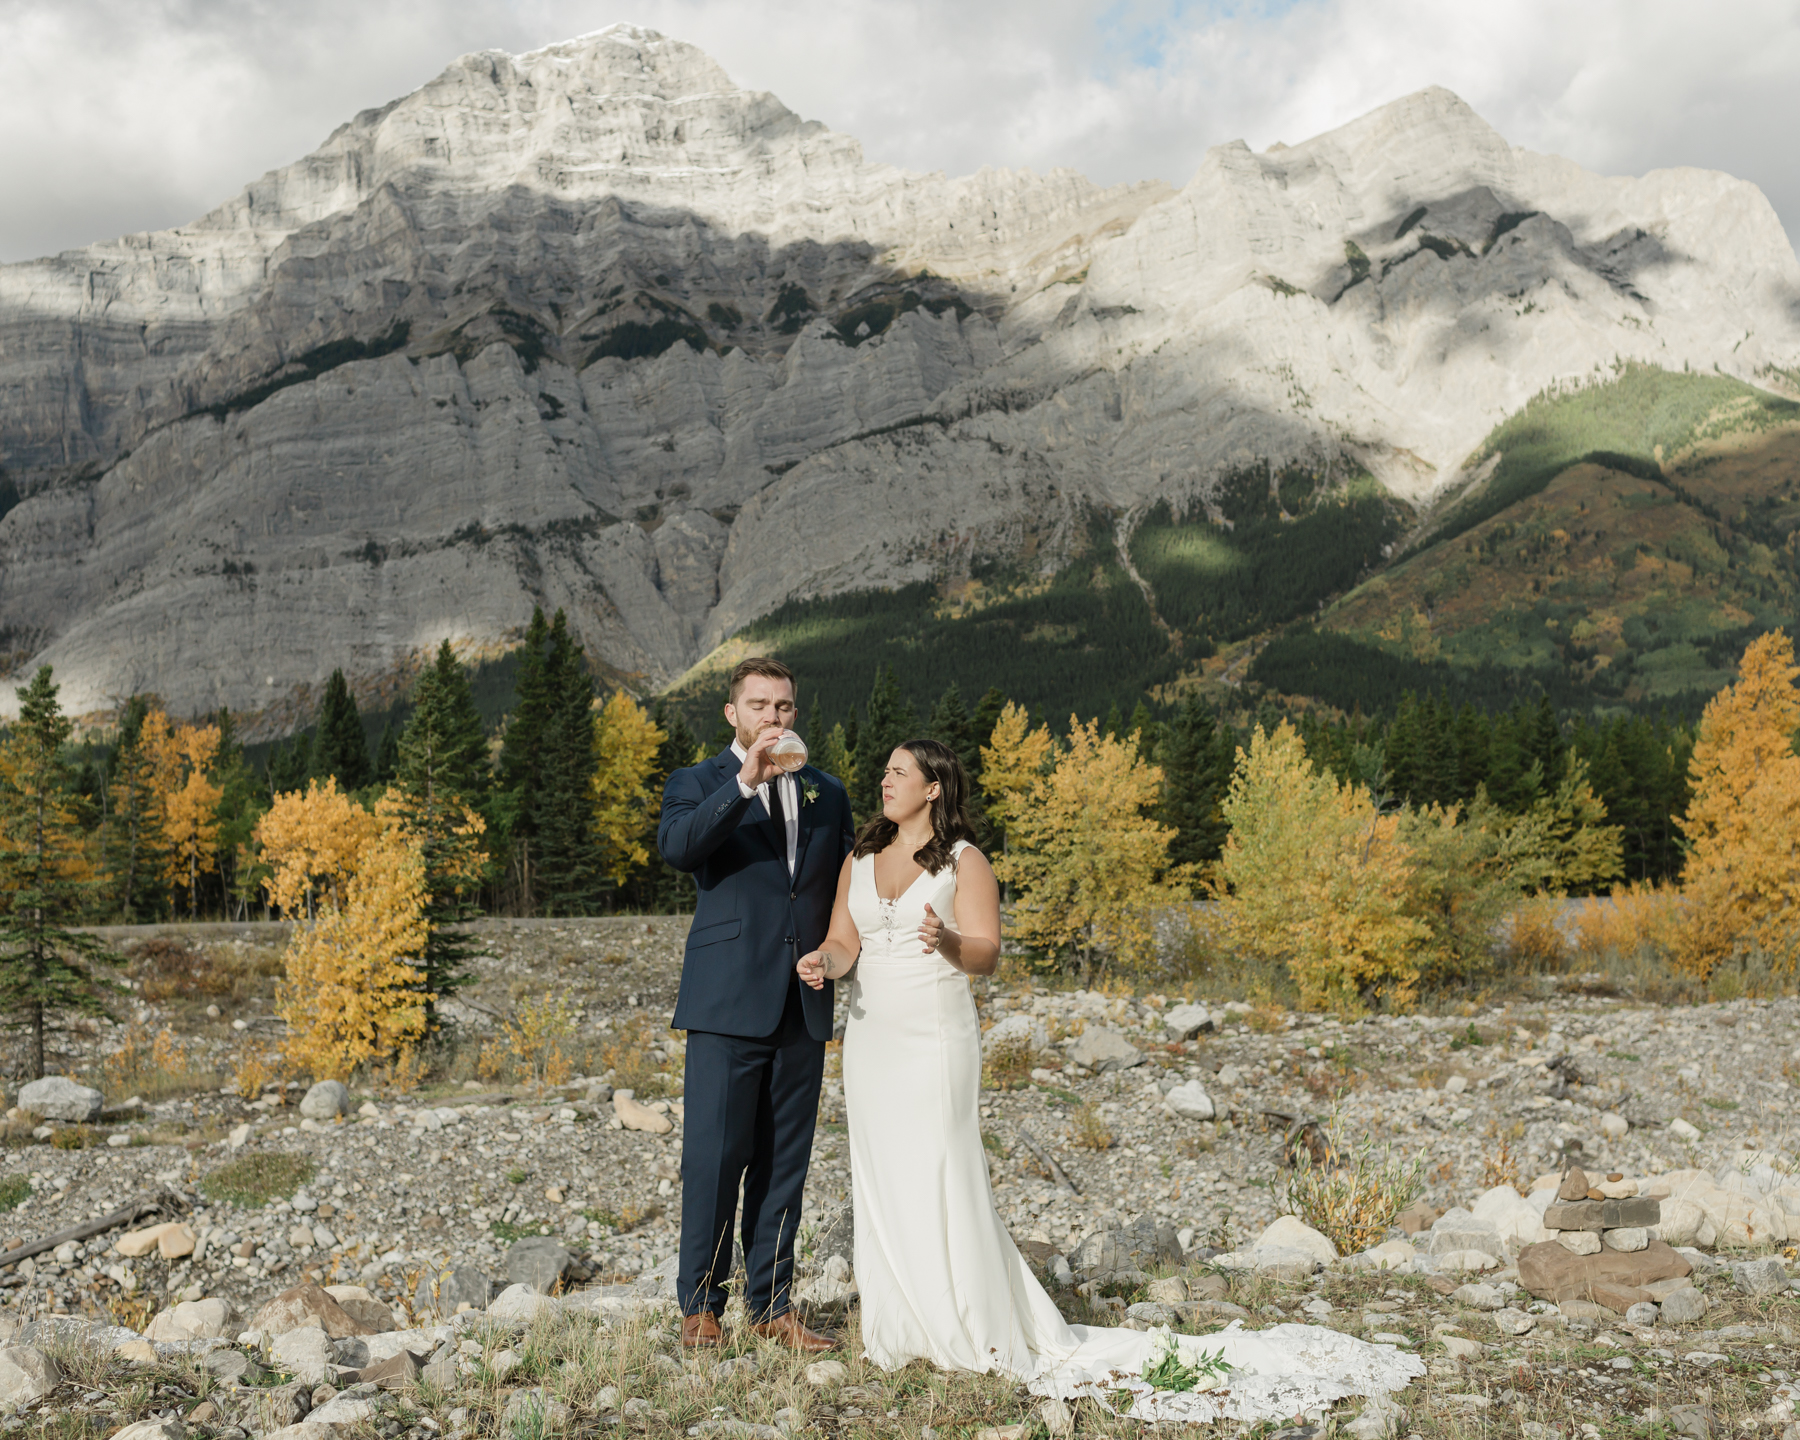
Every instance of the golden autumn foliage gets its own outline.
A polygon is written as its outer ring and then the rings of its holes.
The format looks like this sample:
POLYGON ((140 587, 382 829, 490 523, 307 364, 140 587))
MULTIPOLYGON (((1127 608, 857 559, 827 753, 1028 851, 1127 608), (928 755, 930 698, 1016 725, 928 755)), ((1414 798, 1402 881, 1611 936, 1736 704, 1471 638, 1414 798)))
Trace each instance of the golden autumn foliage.
POLYGON ((647 841, 659 814, 660 796, 650 782, 659 748, 668 735, 630 695, 621 688, 595 714, 593 742, 595 769, 592 785, 594 824, 601 850, 603 871, 617 885, 625 885, 632 871, 649 860, 647 841))
POLYGON ((271 902, 290 916, 311 917, 320 904, 340 905, 345 884, 355 867, 359 855, 376 833, 377 818, 338 789, 334 776, 321 783, 313 779, 306 790, 278 794, 269 812, 260 819, 255 834, 270 872, 264 884, 271 902))
POLYGON ((360 1062, 390 1057, 424 1036, 428 995, 422 987, 423 973, 414 963, 428 941, 426 867, 418 847, 396 823, 372 824, 341 878, 318 907, 317 919, 299 922, 284 957, 285 975, 277 990, 276 1011, 290 1028, 283 1055, 293 1067, 316 1078, 346 1078, 360 1062))
POLYGON ((1185 870, 1169 871, 1167 849, 1173 831, 1150 816, 1161 795, 1162 771, 1140 759, 1136 740, 1102 736, 1097 721, 1072 722, 1068 742, 1058 747, 1046 730, 1027 732, 1023 713, 1010 705, 995 730, 993 745, 983 750, 984 763, 1001 767, 984 771, 992 809, 1004 815, 1008 848, 993 864, 999 878, 1013 887, 1015 902, 1008 922, 1010 935, 1051 952, 1076 956, 1088 983, 1108 959, 1131 964, 1153 953, 1155 918, 1161 908, 1187 898, 1185 870))
POLYGON ((1681 825, 1691 849, 1683 877, 1684 898, 1671 958, 1681 968, 1704 978, 1721 962, 1753 946, 1778 968, 1792 969, 1800 921, 1800 761, 1792 742, 1800 720, 1800 692, 1792 642, 1785 633, 1775 632, 1752 641, 1741 658, 1738 682, 1716 695, 1704 710, 1690 766, 1693 795, 1681 825))
POLYGON ((1231 829, 1216 871, 1215 888, 1226 935, 1241 952, 1262 961, 1284 964, 1296 983, 1303 1006, 1356 1014, 1373 998, 1401 1008, 1415 998, 1428 926, 1414 912, 1412 848, 1400 836, 1400 816, 1380 814, 1366 788, 1314 772, 1299 733, 1284 720, 1272 733, 1258 727, 1239 759, 1223 809, 1231 829))
POLYGON ((987 797, 986 811, 1003 828, 1047 770, 1055 744, 1046 725, 1032 732, 1026 709, 1010 701, 1003 709, 987 745, 981 747, 983 787, 987 797))
POLYGON ((217 725, 174 725, 162 710, 151 710, 145 718, 139 743, 149 765, 149 806, 164 841, 164 879, 172 886, 188 889, 191 912, 196 908, 199 876, 215 869, 219 828, 219 806, 225 791, 211 774, 221 740, 217 725))

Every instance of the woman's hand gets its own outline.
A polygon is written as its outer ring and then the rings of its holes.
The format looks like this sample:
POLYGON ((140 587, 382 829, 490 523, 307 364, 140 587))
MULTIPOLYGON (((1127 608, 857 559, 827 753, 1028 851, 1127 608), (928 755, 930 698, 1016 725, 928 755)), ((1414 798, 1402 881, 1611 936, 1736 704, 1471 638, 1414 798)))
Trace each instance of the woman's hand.
POLYGON ((816 950, 801 957, 797 963, 797 973, 802 982, 816 990, 822 989, 823 984, 828 975, 829 952, 822 950, 816 950))
POLYGON ((944 952, 951 956, 959 947, 959 938, 934 911, 928 902, 919 929, 919 935, 925 954, 944 952))

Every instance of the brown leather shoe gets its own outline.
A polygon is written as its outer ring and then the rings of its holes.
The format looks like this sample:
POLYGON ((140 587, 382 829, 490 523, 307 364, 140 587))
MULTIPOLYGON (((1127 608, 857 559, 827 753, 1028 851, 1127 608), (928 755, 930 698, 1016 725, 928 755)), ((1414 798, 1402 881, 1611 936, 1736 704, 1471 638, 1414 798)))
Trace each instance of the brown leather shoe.
POLYGON ((681 1343, 684 1349, 719 1348, 723 1341, 723 1332, 716 1315, 705 1311, 683 1318, 681 1343))
POLYGON ((761 1338, 771 1339, 803 1353, 816 1353, 835 1349, 837 1342, 809 1330, 791 1310, 767 1322, 750 1326, 752 1333, 761 1338))

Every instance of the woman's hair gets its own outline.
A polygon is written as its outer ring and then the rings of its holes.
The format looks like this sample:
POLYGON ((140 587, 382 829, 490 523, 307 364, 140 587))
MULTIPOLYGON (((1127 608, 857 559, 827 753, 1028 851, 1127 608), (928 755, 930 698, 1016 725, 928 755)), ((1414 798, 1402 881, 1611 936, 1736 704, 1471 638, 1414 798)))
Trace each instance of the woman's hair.
MULTIPOLYGON (((930 803, 932 838, 913 855, 928 873, 937 874, 953 863, 952 847, 959 840, 975 841, 976 835, 967 807, 972 783, 954 751, 937 740, 921 738, 906 741, 894 748, 907 751, 916 762, 927 785, 938 784, 939 796, 930 803)), ((879 812, 858 830, 852 854, 859 857, 883 851, 896 837, 898 826, 879 812)))

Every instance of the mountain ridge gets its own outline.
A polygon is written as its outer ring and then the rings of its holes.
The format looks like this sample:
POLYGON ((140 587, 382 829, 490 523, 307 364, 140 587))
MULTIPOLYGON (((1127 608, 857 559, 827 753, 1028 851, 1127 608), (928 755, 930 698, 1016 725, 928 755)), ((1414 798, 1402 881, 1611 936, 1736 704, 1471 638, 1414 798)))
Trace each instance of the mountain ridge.
POLYGON ((269 711, 340 665, 372 686, 445 637, 472 650, 506 643, 535 603, 560 606, 609 676, 645 689, 670 683, 731 635, 794 600, 964 577, 974 565, 1021 562, 1051 573, 1080 553, 1092 513, 1214 515, 1232 476, 1308 472, 1308 506, 1368 476, 1413 510, 1475 481, 1462 467, 1492 428, 1549 383, 1624 361, 1709 368, 1785 390, 1800 370, 1800 265, 1760 191, 1707 171, 1608 180, 1510 146, 1449 91, 1425 90, 1295 147, 1215 146, 1186 185, 1095 186, 1069 171, 920 176, 865 161, 858 143, 735 85, 696 47, 622 25, 523 56, 465 55, 411 95, 356 115, 308 157, 261 177, 194 225, 0 268, 0 465, 17 498, 0 518, 0 652, 14 675, 48 659, 78 712, 154 689, 174 708, 269 711))

